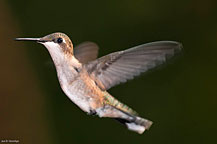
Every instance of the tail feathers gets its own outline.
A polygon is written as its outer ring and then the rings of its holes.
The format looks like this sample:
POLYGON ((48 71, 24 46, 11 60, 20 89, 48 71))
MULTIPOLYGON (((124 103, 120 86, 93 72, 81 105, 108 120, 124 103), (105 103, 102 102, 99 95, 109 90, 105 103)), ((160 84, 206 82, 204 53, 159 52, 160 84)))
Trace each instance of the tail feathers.
POLYGON ((153 122, 143 118, 136 116, 137 117, 133 117, 133 119, 129 120, 130 119, 126 119, 116 118, 116 120, 117 120, 123 124, 126 125, 129 130, 136 132, 140 134, 142 134, 144 131, 149 129, 153 123, 153 122))
POLYGON ((146 130, 148 130, 151 126, 153 122, 146 119, 144 119, 140 117, 135 117, 135 119, 133 121, 127 122, 125 124, 129 130, 134 131, 140 134, 141 134, 146 130))
POLYGON ((151 127, 152 123, 152 122, 146 119, 142 118, 137 115, 134 115, 130 113, 128 113, 122 110, 109 105, 107 105, 104 107, 96 109, 96 112, 99 117, 108 117, 113 118, 117 120, 123 124, 130 130, 138 133, 141 134, 146 130, 147 130, 151 127))

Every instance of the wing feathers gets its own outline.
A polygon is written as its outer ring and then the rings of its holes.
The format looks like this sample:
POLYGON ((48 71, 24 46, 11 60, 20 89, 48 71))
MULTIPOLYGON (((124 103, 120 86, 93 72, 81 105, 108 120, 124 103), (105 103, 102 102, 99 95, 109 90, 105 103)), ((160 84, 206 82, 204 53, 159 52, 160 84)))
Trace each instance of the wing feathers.
POLYGON ((176 52, 180 50, 182 46, 180 43, 171 41, 161 41, 159 42, 154 42, 137 46, 127 50, 123 51, 115 52, 100 58, 87 64, 85 66, 90 74, 104 85, 104 89, 106 90, 120 83, 125 82, 130 79, 132 79, 136 76, 140 74, 142 72, 144 72, 166 61, 167 58, 173 56, 176 52))
POLYGON ((95 43, 91 42, 84 42, 80 44, 74 48, 74 54, 75 56, 79 61, 80 62, 84 64, 88 62, 88 61, 92 61, 96 59, 98 55, 98 49, 99 49, 97 45, 95 43))

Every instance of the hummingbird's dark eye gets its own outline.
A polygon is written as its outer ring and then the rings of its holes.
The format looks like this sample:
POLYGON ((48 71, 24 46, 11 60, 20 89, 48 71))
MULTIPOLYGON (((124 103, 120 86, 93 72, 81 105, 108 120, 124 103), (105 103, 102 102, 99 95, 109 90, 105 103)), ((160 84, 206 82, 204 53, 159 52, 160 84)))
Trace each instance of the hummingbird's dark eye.
POLYGON ((59 44, 63 42, 63 39, 62 38, 58 38, 57 40, 57 44, 58 42, 59 44))

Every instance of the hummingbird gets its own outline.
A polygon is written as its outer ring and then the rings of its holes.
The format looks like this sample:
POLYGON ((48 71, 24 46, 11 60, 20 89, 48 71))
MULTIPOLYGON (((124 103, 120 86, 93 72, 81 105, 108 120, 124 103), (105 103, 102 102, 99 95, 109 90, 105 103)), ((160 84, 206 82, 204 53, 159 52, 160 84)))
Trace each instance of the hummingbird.
POLYGON ((98 45, 92 42, 84 42, 73 48, 72 40, 64 33, 56 32, 40 38, 16 38, 17 41, 33 41, 43 45, 47 48, 55 65, 58 79, 61 87, 66 96, 82 110, 90 115, 97 115, 100 117, 106 117, 115 119, 122 123, 130 130, 142 134, 144 131, 149 129, 153 122, 139 116, 137 112, 121 102, 107 92, 107 90, 119 84, 131 79, 163 63, 177 52, 181 50, 183 44, 173 41, 162 41, 152 42, 133 47, 126 50, 115 52, 99 58, 97 58, 98 54, 98 45))

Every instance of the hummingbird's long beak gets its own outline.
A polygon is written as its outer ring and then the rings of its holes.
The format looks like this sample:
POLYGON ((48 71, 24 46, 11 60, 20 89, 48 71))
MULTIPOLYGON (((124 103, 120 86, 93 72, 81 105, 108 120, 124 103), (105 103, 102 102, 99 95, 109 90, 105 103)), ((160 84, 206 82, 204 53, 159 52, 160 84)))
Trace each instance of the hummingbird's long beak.
POLYGON ((40 40, 40 38, 15 38, 16 41, 36 41, 36 42, 40 40))
POLYGON ((34 41, 40 43, 42 43, 47 42, 41 38, 15 38, 16 41, 34 41))

